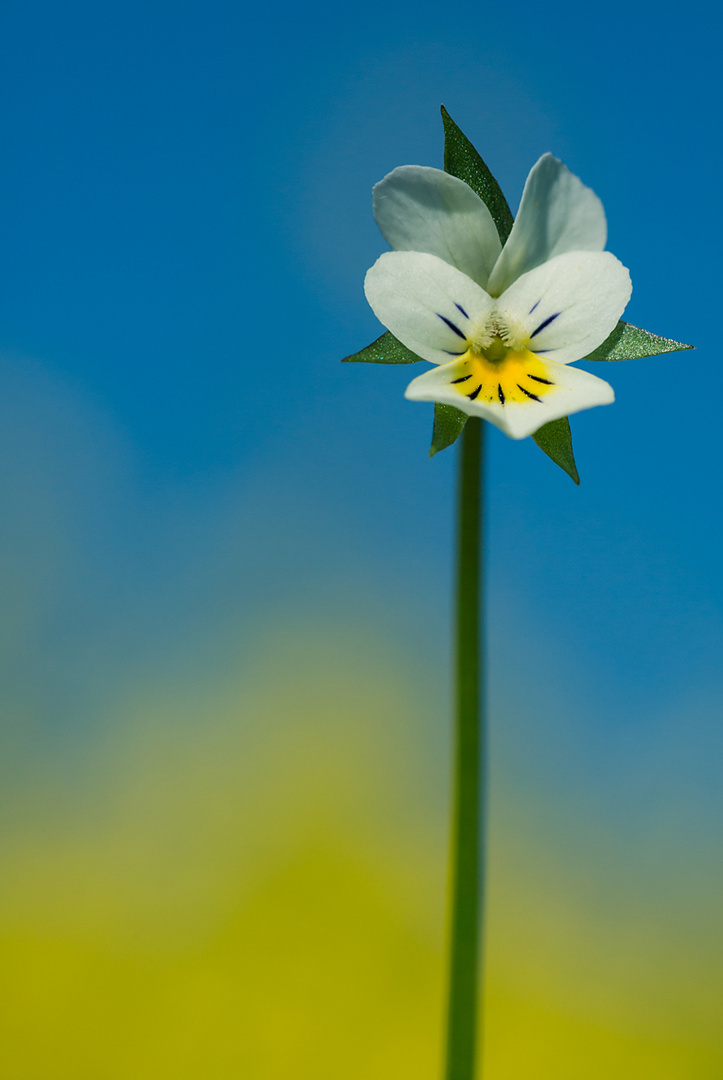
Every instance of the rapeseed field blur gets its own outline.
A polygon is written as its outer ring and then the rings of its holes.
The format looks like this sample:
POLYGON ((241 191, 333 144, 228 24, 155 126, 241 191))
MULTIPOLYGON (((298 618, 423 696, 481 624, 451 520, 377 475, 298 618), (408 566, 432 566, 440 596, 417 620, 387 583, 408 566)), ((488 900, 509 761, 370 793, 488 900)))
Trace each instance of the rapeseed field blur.
MULTIPOLYGON (((446 753, 432 754, 430 703, 438 698, 393 645, 368 626, 332 626, 300 620, 281 631, 267 630, 239 663, 238 676, 183 689, 146 685, 117 700, 103 736, 73 764, 52 757, 27 768, 5 801, 0 946, 4 976, 0 1016, 4 1076, 18 1080, 93 1077, 402 1078, 438 1077, 442 1034, 446 753)), ((670 901, 653 889, 651 866, 616 866, 599 833, 593 867, 577 865, 551 822, 543 836, 534 802, 495 774, 490 864, 485 1058, 489 1075, 501 1080, 636 1077, 718 1076, 721 1066, 718 1014, 723 982, 707 962, 723 945, 714 901, 671 923, 670 901)))

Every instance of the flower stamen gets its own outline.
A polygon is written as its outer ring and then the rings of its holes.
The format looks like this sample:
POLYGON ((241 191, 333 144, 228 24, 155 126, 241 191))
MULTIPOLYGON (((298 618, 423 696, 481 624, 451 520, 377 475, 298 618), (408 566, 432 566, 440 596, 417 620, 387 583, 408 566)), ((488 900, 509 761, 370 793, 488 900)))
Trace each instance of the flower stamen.
POLYGON ((495 309, 486 315, 485 319, 474 326, 468 340, 472 349, 479 353, 487 352, 493 344, 496 339, 508 348, 518 349, 528 344, 530 336, 521 323, 507 312, 495 309))

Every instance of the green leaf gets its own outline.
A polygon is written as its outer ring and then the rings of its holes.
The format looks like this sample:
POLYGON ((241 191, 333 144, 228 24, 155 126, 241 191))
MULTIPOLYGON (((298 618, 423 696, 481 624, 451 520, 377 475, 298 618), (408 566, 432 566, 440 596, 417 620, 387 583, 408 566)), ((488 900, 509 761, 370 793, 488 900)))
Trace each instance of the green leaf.
POLYGON ((407 364, 419 362, 422 358, 410 350, 397 339, 391 332, 387 331, 369 345, 358 352, 345 357, 341 362, 362 362, 392 364, 407 364))
POLYGON ((531 435, 534 441, 555 463, 567 473, 576 484, 581 484, 574 457, 571 436, 569 421, 566 416, 546 424, 531 435))
POLYGON ((465 181, 480 197, 488 207, 496 226, 502 245, 507 240, 513 224, 513 216, 499 185, 477 151, 442 106, 441 110, 445 136, 444 165, 445 171, 465 181))
POLYGON ((621 320, 605 341, 584 359, 594 361, 613 361, 633 359, 664 354, 670 352, 691 349, 695 347, 656 335, 621 320))
POLYGON ((435 405, 432 441, 429 454, 430 457, 453 444, 462 432, 469 416, 452 406, 437 402, 435 405))

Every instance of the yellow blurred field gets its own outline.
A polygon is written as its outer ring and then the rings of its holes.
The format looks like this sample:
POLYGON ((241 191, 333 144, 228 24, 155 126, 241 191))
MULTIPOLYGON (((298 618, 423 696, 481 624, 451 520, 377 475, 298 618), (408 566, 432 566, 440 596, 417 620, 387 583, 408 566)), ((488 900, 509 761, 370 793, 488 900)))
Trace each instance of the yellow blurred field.
MULTIPOLYGON (((72 777, 50 760, 17 789, 2 855, 0 1038, 4 1080, 142 1080, 161 1077, 266 1080, 432 1080, 440 1075, 443 998, 443 938, 446 825, 446 759, 433 759, 417 728, 422 692, 369 632, 298 626, 268 637, 240 668, 238 683, 199 687, 179 701, 169 689, 148 687, 117 705, 117 722, 72 777)), ((714 1079, 723 1075, 718 1011, 723 982, 691 975, 691 953, 706 954, 712 924, 684 928, 684 946, 672 939, 653 895, 647 912, 633 904, 597 921, 573 897, 557 852, 531 848, 524 823, 536 808, 510 804, 502 781, 492 811, 485 1075, 490 1080, 714 1079)))

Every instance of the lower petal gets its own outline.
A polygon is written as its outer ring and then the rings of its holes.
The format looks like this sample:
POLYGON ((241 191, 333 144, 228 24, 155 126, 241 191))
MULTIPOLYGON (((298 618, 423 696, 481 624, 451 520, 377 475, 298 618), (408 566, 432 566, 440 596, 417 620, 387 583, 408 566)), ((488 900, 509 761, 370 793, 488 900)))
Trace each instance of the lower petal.
POLYGON ((607 382, 583 370, 526 353, 515 354, 509 362, 495 367, 468 353, 461 358, 428 371, 411 381, 404 395, 411 400, 440 402, 451 405, 468 414, 486 419, 514 439, 525 438, 550 421, 599 405, 609 404, 614 401, 614 391, 607 382))

